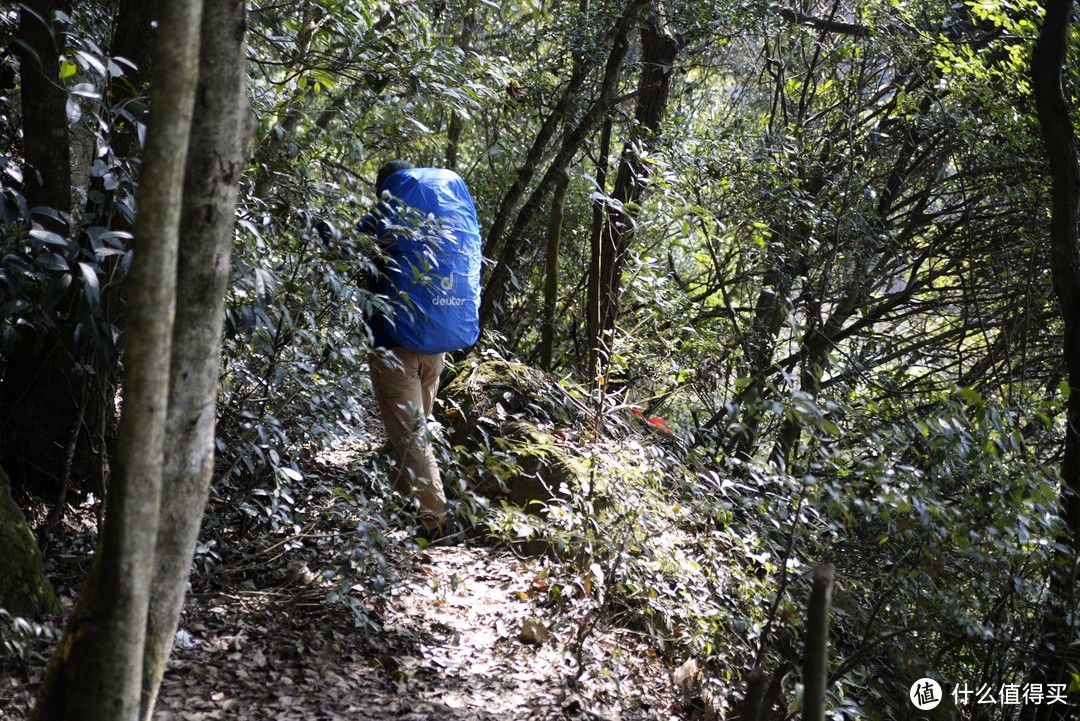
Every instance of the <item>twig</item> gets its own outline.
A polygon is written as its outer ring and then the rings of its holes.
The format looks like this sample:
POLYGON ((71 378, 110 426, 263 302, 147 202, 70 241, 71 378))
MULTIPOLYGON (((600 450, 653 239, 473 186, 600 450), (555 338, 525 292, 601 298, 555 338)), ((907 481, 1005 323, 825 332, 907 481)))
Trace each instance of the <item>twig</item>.
POLYGON ((84 388, 82 400, 79 405, 76 418, 65 450, 64 463, 58 497, 39 533, 39 545, 43 556, 47 555, 50 536, 62 517, 70 484, 71 473, 73 460, 89 399, 89 382, 84 388))

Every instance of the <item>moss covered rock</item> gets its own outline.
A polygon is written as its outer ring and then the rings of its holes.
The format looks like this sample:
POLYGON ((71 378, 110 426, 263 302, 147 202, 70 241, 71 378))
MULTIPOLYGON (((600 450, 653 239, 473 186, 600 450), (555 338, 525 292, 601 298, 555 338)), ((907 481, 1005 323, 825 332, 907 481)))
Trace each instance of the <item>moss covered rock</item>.
POLYGON ((0 546, 4 551, 0 558, 0 607, 17 616, 36 618, 59 612, 59 604, 52 588, 44 574, 42 558, 33 535, 20 509, 11 497, 9 479, 0 468, 0 546))
POLYGON ((495 358, 469 364, 445 388, 446 405, 445 415, 455 430, 469 428, 468 420, 474 421, 484 418, 498 422, 511 418, 528 418, 537 423, 560 425, 578 425, 588 416, 588 408, 576 389, 566 387, 552 376, 522 363, 495 358))
POLYGON ((488 496, 501 497, 523 508, 536 507, 532 502, 550 500, 563 485, 582 489, 589 481, 588 465, 582 453, 582 446, 577 440, 587 425, 588 409, 580 394, 562 384, 555 378, 527 365, 499 358, 491 358, 469 365, 444 388, 442 421, 451 431, 454 445, 463 447, 484 469, 476 468, 474 490, 488 496))

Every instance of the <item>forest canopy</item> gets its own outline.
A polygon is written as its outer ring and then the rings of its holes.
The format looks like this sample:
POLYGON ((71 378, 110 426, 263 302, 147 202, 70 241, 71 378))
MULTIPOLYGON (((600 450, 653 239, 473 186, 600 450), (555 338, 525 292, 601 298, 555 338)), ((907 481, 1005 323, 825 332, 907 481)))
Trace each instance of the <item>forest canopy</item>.
MULTIPOLYGON (((1076 34, 1071 2, 1012 0, 770 3, 673 0, 495 0, 247 2, 240 165, 219 183, 237 192, 224 294, 219 368, 209 505, 196 551, 195 570, 214 567, 224 546, 249 533, 279 540, 315 521, 308 503, 314 457, 346 444, 379 445, 366 366, 373 341, 369 320, 387 301, 365 284, 380 252, 355 226, 376 201, 375 172, 389 158, 456 170, 467 181, 479 213, 485 258, 480 342, 452 358, 459 391, 496 368, 508 396, 443 403, 438 454, 459 516, 505 542, 538 541, 598 575, 606 621, 640 631, 666 660, 700 659, 700 691, 723 718, 785 718, 802 708, 807 602, 815 566, 835 569, 826 705, 831 718, 907 718, 909 686, 927 676, 979 685, 1052 684, 1080 694, 1080 643, 1075 614, 1080 514, 1080 279, 1075 151, 1076 34), (533 505, 505 489, 529 473, 551 486, 533 505)), ((118 408, 128 372, 129 273, 136 262, 147 133, 153 131, 159 19, 169 0, 35 0, 0 10, 0 462, 43 547, 62 542, 64 508, 108 497, 117 471, 118 408)), ((329 600, 351 608, 359 625, 392 574, 375 553, 342 565, 329 600)), ((356 486, 339 488, 342 507, 388 492, 378 460, 357 471, 356 486)), ((1018 704, 1017 718, 1065 718, 1050 704, 1018 704)), ((199 82, 212 87, 225 66, 207 62, 205 26, 199 82)), ((368 551, 391 540, 365 534, 368 551)), ((167 298, 149 310, 165 318, 167 298)))

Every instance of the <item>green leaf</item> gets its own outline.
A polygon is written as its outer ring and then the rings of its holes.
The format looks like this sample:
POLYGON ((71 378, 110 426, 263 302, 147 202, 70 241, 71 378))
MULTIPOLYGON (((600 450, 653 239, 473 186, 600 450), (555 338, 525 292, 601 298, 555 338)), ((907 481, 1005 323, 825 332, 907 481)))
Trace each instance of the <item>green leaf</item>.
POLYGON ((100 99, 100 94, 97 89, 91 83, 80 83, 70 88, 69 94, 90 99, 100 99))
POLYGON ((70 243, 68 239, 56 233, 40 228, 34 228, 29 233, 30 236, 47 244, 69 247, 70 243))
POLYGON ((53 253, 44 253, 35 257, 35 265, 42 269, 54 271, 65 271, 69 270, 69 266, 68 262, 63 256, 53 253))
POLYGON ((93 312, 97 312, 100 307, 100 289, 99 280, 95 268, 87 263, 81 262, 78 264, 84 282, 82 288, 83 295, 93 312))
POLYGON ((76 53, 76 59, 81 66, 88 71, 93 70, 103 78, 108 76, 107 68, 101 59, 84 51, 78 50, 76 53))
POLYGON ((981 405, 984 401, 982 395, 973 389, 968 387, 962 387, 957 390, 957 393, 963 400, 972 405, 981 405))

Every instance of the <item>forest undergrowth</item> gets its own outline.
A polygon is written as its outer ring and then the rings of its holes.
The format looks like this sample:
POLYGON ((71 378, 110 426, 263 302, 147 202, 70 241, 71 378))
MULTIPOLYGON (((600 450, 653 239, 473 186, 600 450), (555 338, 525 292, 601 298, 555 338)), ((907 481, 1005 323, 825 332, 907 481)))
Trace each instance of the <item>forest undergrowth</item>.
MULTIPOLYGON (((910 683, 931 673, 984 685, 1022 680, 1041 602, 1042 572, 1053 546, 1053 495, 1044 476, 1010 460, 1010 417, 970 394, 957 395, 928 420, 878 433, 874 453, 832 441, 825 418, 806 409, 811 467, 796 477, 759 461, 716 457, 707 442, 610 395, 589 392, 493 354, 464 364, 447 387, 434 437, 455 522, 469 529, 458 547, 420 548, 407 534, 416 521, 386 482, 389 461, 374 414, 359 405, 356 436, 327 447, 297 445, 272 476, 233 472, 215 487, 196 554, 190 593, 156 719, 272 718, 528 718, 722 719, 736 717, 755 677, 767 719, 799 713, 811 571, 824 562, 836 568, 828 699, 832 719, 890 718, 906 712, 910 683)), ((63 618, 40 624, 4 617, 2 627, 5 654, 0 694, 5 719, 24 719, 63 618)), ((68 513, 46 563, 68 611, 88 566, 97 531, 95 507, 88 502, 68 513)))
MULTIPOLYGON (((482 520, 466 542, 452 547, 420 548, 407 538, 409 513, 387 502, 387 490, 373 481, 387 461, 375 446, 357 442, 303 462, 304 481, 275 489, 280 499, 273 522, 252 521, 250 512, 217 497, 207 512, 208 526, 197 554, 189 596, 155 717, 162 721, 216 719, 421 719, 676 718, 681 696, 674 692, 667 666, 646 635, 600 620, 601 604, 575 587, 591 588, 593 582, 566 559, 532 554, 482 520)), ((5 654, 0 692, 0 719, 17 721, 27 718, 46 663, 63 625, 61 616, 40 624, 5 617, 3 631, 5 654)), ((96 541, 95 510, 89 502, 68 512, 63 521, 64 547, 54 547, 47 566, 66 611, 70 611, 96 541)))
MULTIPOLYGON (((782 718, 800 711, 807 601, 812 568, 827 561, 837 569, 828 700, 831 719, 886 718, 905 712, 910 682, 930 673, 986 684, 1022 678, 1029 640, 1035 636, 1040 573, 1050 549, 1052 497, 1039 474, 1006 476, 1009 417, 962 397, 934 418, 879 437, 878 456, 851 470, 849 450, 820 435, 813 470, 795 478, 760 462, 718 461, 700 440, 613 397, 595 396, 516 363, 493 356, 467 365, 448 388, 435 438, 456 522, 470 529, 460 546, 422 549, 407 537, 412 514, 386 485, 388 461, 374 416, 359 419, 366 434, 325 449, 299 447, 273 480, 235 473, 217 487, 207 512, 184 615, 156 719, 264 718, 559 718, 706 719, 735 717, 752 678, 761 678, 765 718, 782 718), (996 494, 978 499, 947 484, 961 475, 973 487, 993 481, 996 494), (903 463, 915 447, 938 462, 941 476, 903 463), (956 577, 968 571, 967 590, 957 596, 956 577), (1003 514, 1002 496, 1020 510, 1003 514)), ((63 619, 40 624, 4 617, 3 719, 23 720, 63 619)), ((47 566, 67 610, 86 571, 96 534, 95 509, 89 502, 67 514, 47 566)))

